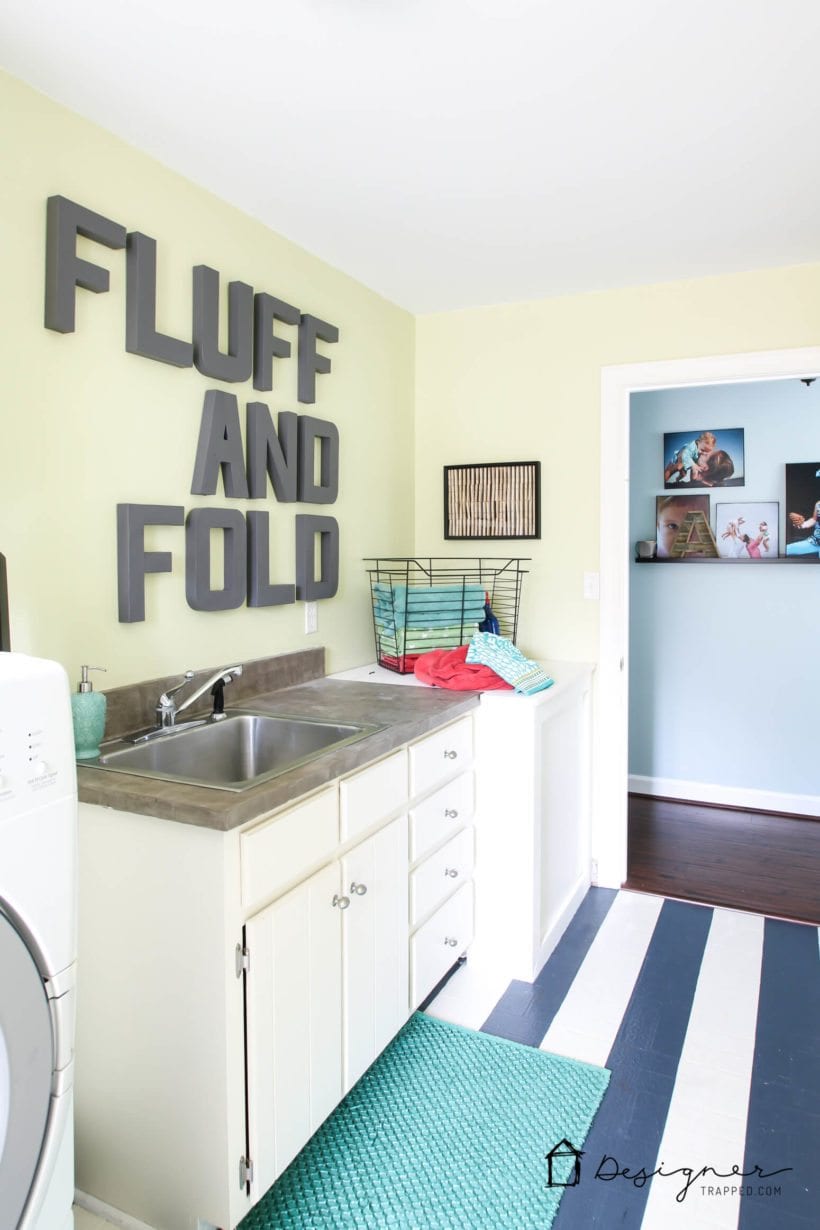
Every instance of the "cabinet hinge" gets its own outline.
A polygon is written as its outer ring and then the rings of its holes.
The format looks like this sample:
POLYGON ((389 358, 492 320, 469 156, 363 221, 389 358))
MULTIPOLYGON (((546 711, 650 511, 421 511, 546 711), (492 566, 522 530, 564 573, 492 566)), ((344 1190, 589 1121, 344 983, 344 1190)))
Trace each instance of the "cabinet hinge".
POLYGON ((240 978, 243 972, 249 971, 249 950, 241 942, 236 944, 235 953, 235 967, 236 977, 240 978))
POLYGON ((243 1156, 240 1159, 239 1167, 240 1187, 244 1189, 245 1187, 253 1182, 253 1164, 251 1160, 243 1156))

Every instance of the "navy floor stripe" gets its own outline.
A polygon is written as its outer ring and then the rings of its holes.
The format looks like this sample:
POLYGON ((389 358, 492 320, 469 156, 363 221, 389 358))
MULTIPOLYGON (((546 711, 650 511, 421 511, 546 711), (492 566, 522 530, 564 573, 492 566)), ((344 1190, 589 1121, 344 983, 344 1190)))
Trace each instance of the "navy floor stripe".
POLYGON ((534 1046, 540 1044, 584 960, 593 941, 617 894, 616 890, 592 888, 588 892, 534 984, 513 980, 481 1028, 485 1032, 534 1046))
MULTIPOLYGON (((672 1094, 713 911, 705 907, 667 900, 662 908, 635 987, 606 1065, 613 1072, 610 1083, 585 1144, 580 1185, 565 1192, 552 1230, 611 1230, 615 1227, 639 1230, 650 1185, 637 1186, 621 1177, 608 1182, 593 1177, 605 1157, 616 1158, 620 1168, 628 1167, 631 1173, 654 1168, 672 1094)), ((614 1162, 602 1168, 607 1173, 614 1169, 614 1162)))
POLYGON ((744 1164, 744 1173, 757 1166, 767 1173, 786 1166, 793 1171, 767 1179, 751 1177, 744 1181, 739 1230, 807 1230, 818 1225, 820 1134, 820 966, 817 928, 768 919, 765 923, 761 982, 744 1164), (780 1195, 766 1195, 766 1189, 779 1186, 780 1195))

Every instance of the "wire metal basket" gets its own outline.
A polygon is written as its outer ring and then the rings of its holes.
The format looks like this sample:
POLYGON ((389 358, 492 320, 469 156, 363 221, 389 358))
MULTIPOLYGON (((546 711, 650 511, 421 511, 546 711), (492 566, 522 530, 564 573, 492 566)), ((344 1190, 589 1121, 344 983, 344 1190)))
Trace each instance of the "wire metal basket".
POLYGON ((521 591, 527 558, 487 557, 367 557, 377 658, 379 665, 401 674, 413 673, 416 660, 422 654, 434 649, 454 648, 468 642, 480 624, 487 624, 488 609, 498 622, 500 634, 516 642, 521 591))

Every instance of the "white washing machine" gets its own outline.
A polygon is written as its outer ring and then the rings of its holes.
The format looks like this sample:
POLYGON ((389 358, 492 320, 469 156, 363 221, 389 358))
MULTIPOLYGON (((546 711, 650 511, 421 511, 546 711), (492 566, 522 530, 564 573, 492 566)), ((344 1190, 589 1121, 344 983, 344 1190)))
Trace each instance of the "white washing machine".
POLYGON ((58 663, 0 651, 0 1227, 4 1230, 69 1230, 73 1225, 73 1064, 76 949, 77 819, 76 778, 68 679, 58 663))

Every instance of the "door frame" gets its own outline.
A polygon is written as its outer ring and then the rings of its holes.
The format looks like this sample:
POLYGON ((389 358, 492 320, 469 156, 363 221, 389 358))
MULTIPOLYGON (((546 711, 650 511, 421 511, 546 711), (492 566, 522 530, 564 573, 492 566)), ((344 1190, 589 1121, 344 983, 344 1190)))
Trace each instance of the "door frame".
POLYGON ((631 393, 644 390, 759 381, 820 375, 820 346, 795 349, 678 359, 603 367, 601 371, 600 590, 600 617, 594 733, 592 841, 593 881, 602 886, 619 889, 627 876, 629 566, 631 558, 629 535, 629 446, 631 393))

